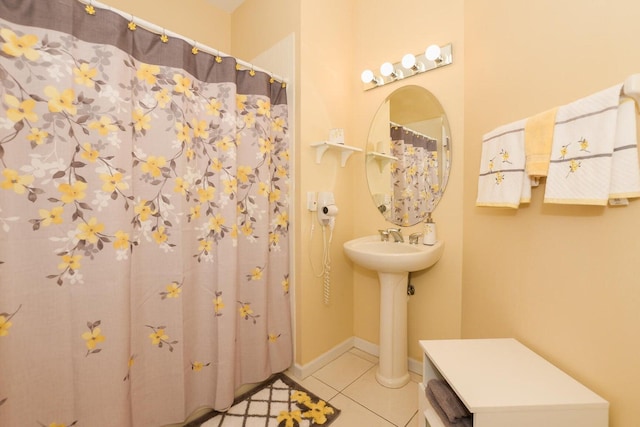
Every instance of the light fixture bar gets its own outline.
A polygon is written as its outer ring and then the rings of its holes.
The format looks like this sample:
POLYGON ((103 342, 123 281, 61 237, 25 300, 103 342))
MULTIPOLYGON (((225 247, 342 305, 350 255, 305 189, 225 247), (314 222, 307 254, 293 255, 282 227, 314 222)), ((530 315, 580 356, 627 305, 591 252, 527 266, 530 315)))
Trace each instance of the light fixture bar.
POLYGON ((362 77, 364 90, 368 90, 401 80, 438 68, 448 65, 453 64, 452 46, 449 42, 449 44, 439 47, 440 51, 439 56, 435 56, 434 52, 437 52, 438 45, 430 45, 423 54, 415 55, 415 62, 403 58, 403 60, 393 64, 391 69, 395 71, 386 76, 382 74, 376 75, 369 70, 365 70, 362 77), (366 72, 368 79, 363 78, 366 72), (426 59, 428 57, 433 59, 426 59))

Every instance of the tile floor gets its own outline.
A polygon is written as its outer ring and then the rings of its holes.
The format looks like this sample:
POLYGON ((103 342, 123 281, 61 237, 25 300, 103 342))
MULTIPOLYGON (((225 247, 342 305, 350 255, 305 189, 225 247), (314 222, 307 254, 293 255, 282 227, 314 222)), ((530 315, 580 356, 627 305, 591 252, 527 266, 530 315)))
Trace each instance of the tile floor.
POLYGON ((411 381, 403 387, 398 389, 392 389, 386 388, 377 383, 375 376, 378 361, 376 357, 360 350, 353 348, 316 372, 303 380, 297 378, 290 372, 285 373, 313 393, 330 402, 342 411, 340 416, 332 423, 330 427, 351 427, 360 425, 370 427, 418 427, 417 414, 418 410, 417 393, 417 385, 421 380, 421 376, 411 372, 411 381))

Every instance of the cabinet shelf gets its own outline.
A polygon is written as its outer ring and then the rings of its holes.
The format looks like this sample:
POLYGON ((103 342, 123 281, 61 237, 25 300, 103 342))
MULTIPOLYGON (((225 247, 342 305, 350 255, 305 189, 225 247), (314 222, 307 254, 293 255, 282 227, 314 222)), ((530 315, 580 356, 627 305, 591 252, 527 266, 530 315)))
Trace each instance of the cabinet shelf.
POLYGON ((317 164, 321 163, 321 159, 325 152, 329 149, 335 149, 341 151, 341 166, 344 167, 348 158, 355 152, 361 152, 363 149, 342 144, 335 143, 326 141, 311 144, 311 148, 312 147, 316 148, 316 162, 317 164))

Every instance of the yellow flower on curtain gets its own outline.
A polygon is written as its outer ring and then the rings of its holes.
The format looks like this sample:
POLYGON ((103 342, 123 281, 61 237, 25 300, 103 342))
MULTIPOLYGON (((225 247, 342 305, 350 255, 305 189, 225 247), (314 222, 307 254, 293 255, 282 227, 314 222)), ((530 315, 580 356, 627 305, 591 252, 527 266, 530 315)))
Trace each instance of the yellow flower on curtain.
POLYGON ((130 245, 130 240, 129 234, 121 230, 118 230, 115 234, 115 238, 113 242, 113 245, 114 249, 119 250, 124 249, 128 249, 130 245))
POLYGON ((191 141, 190 130, 189 126, 185 123, 177 122, 175 125, 176 131, 177 129, 177 134, 176 134, 178 141, 183 142, 190 143, 191 141))
POLYGON ((9 335, 9 329, 12 325, 12 322, 7 319, 4 315, 0 315, 0 337, 9 335))
POLYGON ((273 148, 273 144, 270 138, 264 139, 266 138, 259 138, 259 142, 258 140, 260 152, 265 155, 269 154, 272 152, 273 148))
POLYGON ((289 279, 287 275, 282 281, 281 284, 281 286, 284 292, 287 293, 289 292, 289 279))
POLYGON ((94 83, 93 79, 97 74, 97 69, 93 68, 87 63, 83 62, 80 66, 73 69, 73 73, 75 76, 75 83, 89 87, 94 87, 95 83, 94 83))
POLYGON ((61 206, 53 207, 50 211, 45 209, 39 209, 38 213, 41 219, 40 224, 45 227, 54 224, 61 224, 63 221, 62 215, 65 209, 61 206))
POLYGON ((249 166, 238 166, 236 174, 237 178, 241 183, 245 183, 249 182, 249 177, 252 173, 253 172, 253 168, 249 166))
POLYGON ((287 228, 289 223, 288 214, 287 212, 283 212, 279 214, 278 214, 276 218, 276 225, 283 228, 287 228))
POLYGON ((223 164, 218 158, 214 158, 211 162, 211 167, 212 171, 216 172, 220 172, 222 169, 224 165, 223 164))
POLYGON ((97 130, 101 136, 106 136, 110 133, 115 132, 119 129, 113 122, 113 120, 108 116, 102 115, 99 120, 93 121, 89 123, 88 128, 93 130, 97 130))
POLYGON ((195 138, 199 138, 206 139, 209 137, 208 127, 208 123, 205 121, 194 118, 192 121, 193 133, 195 138))
POLYGON ((301 414, 301 410, 295 410, 290 412, 284 410, 280 412, 277 418, 277 422, 280 423, 285 422, 283 427, 295 427, 299 426, 302 421, 301 414))
POLYGON ((197 205, 190 208, 189 220, 193 219, 200 218, 201 214, 201 206, 199 205, 197 205))
POLYGON ((21 175, 16 171, 12 169, 7 168, 2 171, 4 177, 4 181, 0 183, 0 188, 5 189, 12 190, 18 194, 23 194, 28 186, 34 181, 35 177, 31 175, 21 175))
POLYGON ((45 139, 49 136, 49 133, 38 128, 33 127, 35 128, 31 128, 30 132, 27 136, 27 140, 28 140, 37 145, 39 145, 43 144, 45 139))
POLYGON ((182 290, 180 285, 176 282, 172 282, 172 283, 166 286, 166 297, 169 298, 177 298, 179 297, 182 290))
POLYGON ((252 281, 257 281, 261 279, 262 277, 262 273, 263 269, 259 267, 255 267, 248 276, 252 281))
POLYGON ((140 80, 145 82, 150 85, 155 85, 157 81, 157 76, 160 72, 160 67, 156 65, 152 65, 144 63, 140 63, 138 67, 136 73, 136 77, 140 80))
POLYGON ((270 192, 269 197, 269 201, 272 203, 274 203, 280 200, 281 190, 277 188, 275 188, 270 192))
POLYGON ((72 184, 63 183, 58 186, 58 190, 62 193, 61 200, 65 203, 72 203, 77 200, 83 200, 86 196, 85 191, 87 187, 86 183, 81 181, 77 181, 72 184))
POLYGON ((216 141, 216 147, 223 151, 227 151, 233 146, 233 142, 229 136, 225 135, 221 140, 216 141))
POLYGON ((205 203, 214 200, 216 188, 212 186, 208 186, 204 188, 198 188, 197 191, 198 195, 198 199, 201 203, 205 203))
POLYGON ((246 114, 243 116, 243 120, 246 126, 246 127, 251 128, 255 126, 256 120, 255 113, 254 115, 251 111, 250 113, 246 114))
POLYGON ((247 222, 244 223, 241 229, 242 233, 246 236, 250 236, 253 234, 254 230, 251 223, 247 221, 247 222))
POLYGON ((280 178, 285 178, 288 176, 288 172, 285 166, 279 165, 276 169, 276 176, 278 176, 280 178))
POLYGON ((99 223, 97 217, 92 217, 88 222, 80 223, 77 228, 78 231, 77 238, 94 244, 98 241, 99 234, 103 232, 105 227, 103 223, 99 223))
POLYGON ((220 233, 225 222, 225 218, 219 213, 209 219, 209 222, 208 227, 210 231, 213 231, 217 233, 220 233))
POLYGON ((247 96, 245 95, 241 95, 237 94, 236 97, 236 107, 238 111, 239 109, 238 113, 243 113, 245 109, 246 111, 247 96))
POLYGON ((249 319, 248 318, 252 313, 253 315, 253 311, 249 303, 241 303, 241 305, 239 309, 240 316, 245 319, 249 319))
POLYGON ((2 51, 6 54, 15 57, 19 57, 23 56, 31 61, 35 61, 40 58, 40 53, 33 48, 39 41, 37 36, 33 34, 27 34, 22 36, 18 36, 12 31, 6 28, 0 29, 0 36, 7 42, 2 45, 2 51))
POLYGON ((112 174, 100 174, 100 178, 103 182, 102 190, 108 193, 111 193, 117 190, 123 191, 129 188, 129 185, 125 182, 123 182, 123 176, 121 172, 116 172, 112 174))
POLYGON ((205 239, 201 239, 199 245, 199 251, 202 252, 207 253, 211 252, 213 243, 212 242, 212 241, 205 239))
POLYGON ((186 97, 191 98, 193 94, 191 88, 191 79, 180 74, 174 74, 173 79, 175 83, 174 90, 176 92, 182 94, 186 97))
POLYGON ((222 293, 220 292, 216 292, 216 297, 213 299, 214 311, 217 317, 222 315, 221 311, 224 309, 225 305, 222 298, 222 293))
POLYGON ((220 116, 221 109, 222 107, 222 103, 218 100, 214 98, 211 98, 207 104, 206 107, 206 114, 208 115, 212 115, 218 117, 220 116))
POLYGON ((150 124, 151 120, 151 117, 145 114, 143 110, 139 108, 137 108, 132 111, 132 117, 134 129, 137 132, 145 131, 151 128, 150 124))
POLYGON ((167 241, 168 240, 168 236, 165 231, 167 229, 163 226, 159 226, 153 231, 152 236, 155 241, 157 244, 161 244, 167 241))
POLYGON ((148 201, 143 199, 134 207, 134 211, 139 217, 139 221, 144 221, 148 220, 150 215, 155 215, 156 211, 152 208, 152 204, 148 201))
POLYGON ((79 270, 81 266, 80 261, 82 259, 82 255, 74 255, 66 254, 62 256, 62 262, 58 264, 58 269, 63 270, 69 270, 74 271, 79 270))
POLYGON ((233 224, 232 228, 231 226, 230 234, 233 240, 237 239, 238 235, 238 228, 237 224, 233 224))
POLYGON ((265 197, 268 197, 269 195, 270 187, 269 183, 265 182, 259 182, 257 191, 258 195, 265 197))
POLYGON ((256 103, 258 108, 257 110, 257 114, 262 116, 269 117, 270 117, 271 109, 271 104, 269 100, 259 99, 258 99, 256 103))
POLYGON ((156 92, 155 97, 155 98, 158 102, 158 106, 161 108, 165 108, 171 101, 171 97, 169 92, 168 89, 164 88, 160 91, 156 92))
POLYGON ((106 338, 102 335, 100 327, 95 327, 91 331, 83 333, 82 338, 87 342, 85 342, 87 349, 92 350, 96 348, 97 344, 104 342, 106 338))
POLYGON ((45 86, 44 92, 50 99, 48 102, 49 111, 53 113, 66 112, 72 116, 77 113, 77 108, 74 104, 75 93, 73 89, 66 89, 61 92, 59 92, 57 88, 53 86, 45 86))
POLYGON ((92 145, 88 142, 83 144, 83 151, 81 155, 81 157, 89 162, 93 163, 94 162, 99 158, 100 154, 98 150, 93 149, 92 145))
POLYGON ((271 343, 275 343, 281 335, 281 334, 270 333, 269 335, 268 333, 268 341, 271 343))
POLYGON ((179 193, 186 196, 189 185, 182 177, 176 177, 175 179, 174 192, 179 193))
POLYGON ((283 132, 285 126, 285 122, 283 118, 279 117, 276 117, 272 122, 271 126, 274 131, 279 133, 283 132))
POLYGON ((5 94, 4 99, 5 102, 9 107, 6 112, 8 118, 15 123, 25 120, 32 122, 36 122, 38 119, 38 115, 33 111, 36 105, 35 100, 29 98, 23 101, 21 101, 13 95, 5 94))
POLYGON ((146 162, 142 163, 141 168, 143 172, 148 173, 153 177, 159 177, 162 172, 161 168, 163 168, 166 164, 166 159, 162 156, 157 157, 155 156, 149 156, 146 162))
POLYGON ((169 339, 169 338, 168 334, 167 336, 164 329, 158 329, 149 335, 149 337, 153 345, 158 345, 163 341, 165 341, 169 339))
POLYGON ((197 372, 201 371, 204 367, 207 367, 211 365, 211 363, 205 363, 207 364, 198 361, 194 361, 193 363, 192 361, 191 367, 193 371, 197 372))
POLYGON ((222 180, 224 187, 224 193, 227 194, 232 194, 236 192, 237 190, 237 179, 234 177, 230 177, 230 178, 222 180))

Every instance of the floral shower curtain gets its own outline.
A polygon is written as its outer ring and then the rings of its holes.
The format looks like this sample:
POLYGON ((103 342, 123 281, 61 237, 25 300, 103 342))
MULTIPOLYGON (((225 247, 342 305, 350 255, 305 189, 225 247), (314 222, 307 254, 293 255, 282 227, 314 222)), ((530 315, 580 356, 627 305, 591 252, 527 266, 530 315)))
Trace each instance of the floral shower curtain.
POLYGON ((435 198, 439 190, 437 140, 410 130, 392 123, 390 127, 391 145, 391 153, 396 159, 391 164, 391 185, 393 192, 393 222, 408 226, 415 224, 423 220, 426 212, 431 212, 435 206, 435 198))
POLYGON ((226 408, 239 384, 261 381, 291 365, 292 353, 289 295, 288 198, 289 158, 286 89, 264 73, 241 69, 233 58, 209 55, 184 41, 140 28, 118 14, 72 0, 0 0, 0 368, 0 426, 158 426, 182 421, 199 407, 226 408))

